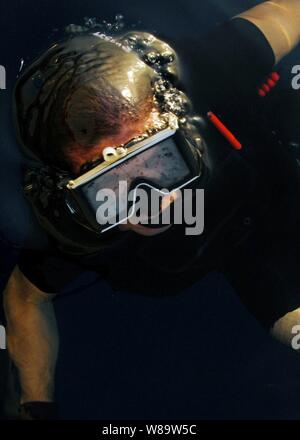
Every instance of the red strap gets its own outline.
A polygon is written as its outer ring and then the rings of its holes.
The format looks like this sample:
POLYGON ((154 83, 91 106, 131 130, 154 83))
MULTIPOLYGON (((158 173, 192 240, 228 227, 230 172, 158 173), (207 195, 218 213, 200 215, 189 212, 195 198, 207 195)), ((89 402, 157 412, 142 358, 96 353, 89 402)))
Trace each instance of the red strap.
POLYGON ((210 120, 215 126, 218 130, 229 142, 236 150, 240 150, 242 147, 242 145, 229 129, 224 125, 221 121, 214 113, 210 111, 207 115, 210 120))

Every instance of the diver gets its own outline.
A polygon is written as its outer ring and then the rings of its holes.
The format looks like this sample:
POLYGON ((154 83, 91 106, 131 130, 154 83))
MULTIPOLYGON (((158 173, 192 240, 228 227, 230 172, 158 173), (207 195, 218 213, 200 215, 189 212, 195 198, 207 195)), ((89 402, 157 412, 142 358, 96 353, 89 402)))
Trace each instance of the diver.
POLYGON ((33 240, 23 223, 23 237, 16 245, 20 250, 18 262, 10 276, 4 292, 4 305, 7 323, 7 343, 10 356, 18 372, 21 419, 56 419, 58 415, 55 399, 54 380, 59 341, 52 301, 69 283, 86 270, 93 270, 110 283, 114 290, 160 297, 178 294, 212 270, 219 270, 225 274, 248 309, 274 337, 287 344, 291 344, 293 325, 300 324, 299 233, 300 208, 299 204, 300 176, 295 142, 283 140, 285 128, 279 134, 271 117, 263 116, 272 105, 271 92, 279 78, 273 67, 300 42, 300 5, 298 0, 275 0, 262 3, 219 26, 203 40, 174 49, 167 43, 146 32, 128 32, 113 38, 94 32, 80 32, 53 45, 27 68, 18 80, 14 91, 15 123, 22 159, 24 210, 33 214, 30 223, 37 234, 33 240), (186 236, 184 224, 163 225, 159 220, 165 208, 175 204, 176 200, 170 196, 161 204, 157 225, 136 224, 122 212, 122 204, 118 203, 107 227, 96 221, 96 192, 104 187, 115 193, 122 178, 134 189, 141 185, 171 192, 179 188, 205 190, 205 231, 197 236, 186 236), (183 80, 182 71, 188 80, 183 80))

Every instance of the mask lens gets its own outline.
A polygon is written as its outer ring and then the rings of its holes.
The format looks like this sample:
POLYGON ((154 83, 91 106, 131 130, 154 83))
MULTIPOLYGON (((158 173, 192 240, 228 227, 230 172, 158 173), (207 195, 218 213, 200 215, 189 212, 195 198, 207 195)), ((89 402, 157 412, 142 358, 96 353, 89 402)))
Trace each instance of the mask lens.
POLYGON ((195 159, 195 154, 191 151, 191 147, 183 136, 176 132, 175 134, 130 157, 119 161, 112 167, 91 179, 86 183, 79 186, 71 192, 77 199, 86 216, 96 229, 101 230, 109 229, 135 214, 136 206, 141 204, 141 197, 149 202, 143 204, 144 212, 141 217, 159 218, 161 211, 161 202, 166 193, 185 186, 200 176, 199 164, 195 159), (156 200, 155 208, 151 207, 152 198, 156 200))

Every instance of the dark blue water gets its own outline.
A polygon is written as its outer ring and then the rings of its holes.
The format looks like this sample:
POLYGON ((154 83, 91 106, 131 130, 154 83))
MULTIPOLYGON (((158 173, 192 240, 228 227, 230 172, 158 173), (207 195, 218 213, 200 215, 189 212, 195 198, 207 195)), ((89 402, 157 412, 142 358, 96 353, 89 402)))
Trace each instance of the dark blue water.
MULTIPOLYGON (((115 295, 108 285, 100 282, 92 287, 84 289, 78 294, 59 299, 56 304, 61 340, 61 345, 57 375, 57 395, 64 418, 195 418, 199 419, 284 418, 300 418, 300 356, 270 339, 243 307, 226 281, 217 274, 211 274, 184 294, 172 300, 153 300, 127 294, 115 295)), ((40 2, 29 0, 12 0, 7 4, 0 6, 0 64, 7 66, 9 87, 13 85, 21 57, 27 61, 47 46, 57 33, 52 30, 70 23, 81 23, 84 16, 98 17, 110 20, 118 13, 123 14, 127 22, 165 36, 170 40, 203 35, 216 24, 259 2, 247 0, 217 0, 131 1, 51 0, 40 2)), ((299 51, 286 60, 283 73, 288 78, 290 67, 299 56, 299 51)), ((86 283, 93 276, 88 274, 79 282, 86 283)), ((7 259, 7 253, 1 255, 7 259)))

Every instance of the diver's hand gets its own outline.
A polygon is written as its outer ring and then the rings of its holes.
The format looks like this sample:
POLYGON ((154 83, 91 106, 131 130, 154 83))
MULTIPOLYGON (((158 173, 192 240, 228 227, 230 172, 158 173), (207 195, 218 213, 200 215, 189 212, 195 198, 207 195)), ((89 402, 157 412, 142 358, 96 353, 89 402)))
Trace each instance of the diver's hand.
POLYGON ((300 0, 274 0, 262 3, 238 15, 237 17, 245 19, 256 25, 264 34, 271 46, 275 56, 276 62, 278 62, 294 48, 300 41, 300 0))

